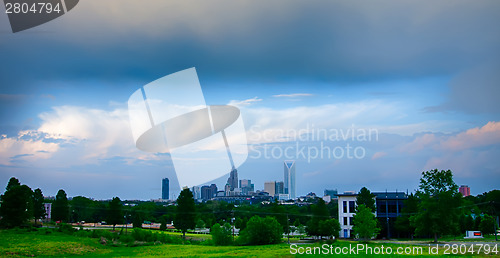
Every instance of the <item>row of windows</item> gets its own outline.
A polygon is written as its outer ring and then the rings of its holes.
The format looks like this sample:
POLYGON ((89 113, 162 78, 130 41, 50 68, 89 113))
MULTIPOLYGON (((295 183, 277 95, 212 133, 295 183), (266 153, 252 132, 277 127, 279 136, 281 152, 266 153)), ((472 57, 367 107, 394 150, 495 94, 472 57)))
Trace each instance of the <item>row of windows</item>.
POLYGON ((355 201, 351 201, 347 202, 348 201, 343 201, 343 213, 355 213, 355 201), (346 208, 350 207, 349 208, 349 209, 346 208))
POLYGON ((343 224, 344 226, 353 225, 353 217, 343 217, 343 224))

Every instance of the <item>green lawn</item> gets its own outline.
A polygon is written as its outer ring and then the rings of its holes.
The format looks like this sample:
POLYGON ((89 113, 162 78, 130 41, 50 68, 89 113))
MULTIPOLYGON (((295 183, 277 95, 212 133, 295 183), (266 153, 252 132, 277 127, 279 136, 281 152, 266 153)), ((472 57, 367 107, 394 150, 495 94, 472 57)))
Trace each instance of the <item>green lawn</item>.
MULTIPOLYGON (((110 242, 106 245, 101 244, 98 239, 83 237, 78 237, 57 232, 53 232, 50 234, 43 234, 43 231, 33 232, 27 232, 24 230, 0 230, 0 256, 10 256, 14 257, 27 256, 60 256, 113 257, 128 257, 133 256, 148 257, 152 256, 171 257, 293 257, 290 253, 290 246, 284 243, 278 245, 256 246, 213 246, 188 244, 184 245, 180 244, 163 244, 131 247, 121 246, 114 246, 110 242)), ((373 248, 382 246, 396 248, 401 246, 406 247, 411 245, 404 245, 381 243, 370 243, 369 246, 373 248)), ((334 247, 346 247, 350 244, 355 245, 360 242, 339 241, 333 244, 334 247)), ((423 255, 417 255, 420 257, 436 257, 436 255, 428 255, 428 248, 423 246, 423 255)), ((320 244, 308 244, 304 245, 298 245, 297 247, 309 248, 320 247, 320 244)), ((202 235, 192 234, 187 237, 201 237, 196 240, 211 238, 209 235, 202 235)), ((343 257, 358 257, 366 255, 340 255, 343 257)), ((468 255, 460 255, 460 257, 478 257, 470 254, 468 255)), ((163 232, 168 234, 181 236, 177 233, 163 232)), ((482 255, 481 256, 493 257, 496 255, 482 255)), ((398 257, 395 255, 390 255, 386 257, 398 257)), ((442 248, 439 253, 443 253, 442 248)), ((373 257, 380 255, 371 255, 373 257)), ((407 257, 412 255, 403 255, 407 257)))

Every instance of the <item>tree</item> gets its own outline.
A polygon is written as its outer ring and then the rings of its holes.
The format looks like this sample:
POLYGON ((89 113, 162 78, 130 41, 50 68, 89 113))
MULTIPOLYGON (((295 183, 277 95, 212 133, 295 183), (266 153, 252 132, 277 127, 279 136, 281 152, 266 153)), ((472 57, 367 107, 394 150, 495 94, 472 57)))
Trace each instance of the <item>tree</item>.
POLYGON ((495 223, 496 223, 495 219, 491 216, 487 214, 485 214, 481 220, 481 221, 479 225, 479 230, 485 235, 487 235, 495 233, 495 223))
POLYGON ((122 209, 122 205, 121 201, 119 197, 114 197, 110 203, 109 204, 107 220, 107 223, 113 225, 113 232, 115 229, 116 224, 118 224, 123 223, 124 219, 122 209))
POLYGON ((91 199, 81 196, 75 196, 70 202, 72 212, 73 210, 72 217, 73 221, 80 222, 80 221, 84 221, 88 222, 94 220, 93 218, 94 213, 98 212, 98 210, 93 208, 93 202, 91 199))
POLYGON ((67 222, 68 222, 69 218, 69 205, 68 201, 67 196, 64 190, 60 189, 57 193, 56 198, 52 206, 52 219, 56 221, 67 222))
POLYGON ((38 219, 44 219, 46 216, 46 211, 44 205, 44 197, 40 188, 36 188, 33 194, 33 214, 35 221, 35 226, 38 219))
POLYGON ((226 222, 222 226, 218 223, 214 224, 211 229, 210 234, 212 235, 212 239, 215 245, 230 245, 232 241, 232 229, 230 224, 226 222))
POLYGON ((417 196, 412 193, 407 197, 409 198, 404 201, 404 205, 401 211, 401 216, 397 217, 395 222, 395 226, 396 230, 400 233, 407 234, 412 240, 415 230, 415 228, 411 223, 409 218, 418 212, 418 208, 419 200, 417 196))
POLYGON ((418 213, 414 215, 410 218, 411 223, 415 226, 415 231, 417 235, 423 235, 430 234, 434 236, 434 242, 437 242, 438 234, 456 234, 459 229, 459 223, 460 211, 458 208, 462 201, 462 196, 458 191, 458 187, 453 180, 453 175, 451 170, 440 170, 435 169, 426 172, 422 172, 422 176, 417 194, 421 201, 418 207, 418 213))
POLYGON ((280 243, 283 235, 282 227, 279 223, 274 217, 270 217, 262 218, 258 216, 253 216, 249 220, 245 229, 241 231, 240 237, 245 244, 256 245, 275 244, 280 243))
POLYGON ((356 202, 358 206, 361 205, 366 205, 364 206, 368 208, 373 212, 375 212, 376 209, 375 204, 375 195, 370 192, 366 187, 364 187, 360 189, 360 190, 357 197, 356 202))
POLYGON ((379 233, 380 229, 377 224, 377 220, 371 209, 367 207, 363 204, 358 205, 356 214, 353 217, 353 230, 355 235, 358 235, 359 239, 368 240, 374 237, 379 233))
POLYGON ((28 219, 32 218, 33 214, 33 192, 28 186, 24 185, 20 185, 19 181, 14 177, 10 179, 5 192, 1 197, 2 201, 0 208, 0 215, 2 218, 1 222, 2 226, 7 227, 14 227, 21 226, 26 223, 28 219))
POLYGON ((188 229, 194 229, 196 225, 195 218, 196 220, 196 208, 193 196, 191 191, 187 188, 182 190, 177 200, 177 213, 174 222, 175 227, 181 230, 183 234, 183 238, 185 239, 185 234, 188 229))
POLYGON ((318 232, 320 236, 324 236, 328 238, 332 236, 333 236, 338 239, 340 231, 341 230, 339 221, 336 219, 329 219, 327 220, 323 220, 319 222, 319 232, 318 232))
POLYGON ((136 228, 142 228, 143 220, 143 216, 141 212, 137 211, 136 210, 133 214, 133 227, 136 228))
POLYGON ((315 236, 321 236, 320 229, 320 222, 326 220, 330 219, 329 212, 324 200, 320 199, 319 199, 317 204, 312 206, 312 210, 313 216, 309 221, 307 224, 306 232, 307 230, 308 235, 315 236))

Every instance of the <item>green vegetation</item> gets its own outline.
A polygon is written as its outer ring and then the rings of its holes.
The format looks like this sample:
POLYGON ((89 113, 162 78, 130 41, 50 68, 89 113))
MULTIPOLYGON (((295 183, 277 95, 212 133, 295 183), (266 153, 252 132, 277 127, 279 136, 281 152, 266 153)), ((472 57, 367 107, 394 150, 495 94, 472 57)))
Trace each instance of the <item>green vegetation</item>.
POLYGON ((216 224, 212 226, 211 231, 212 239, 215 245, 222 245, 220 246, 228 245, 232 244, 232 229, 230 224, 226 223, 221 226, 220 224, 216 223, 216 224))
POLYGON ((419 189, 416 194, 421 200, 418 207, 418 213, 412 216, 410 220, 416 228, 415 231, 417 235, 423 235, 430 234, 434 236, 434 242, 438 242, 438 235, 447 234, 457 234, 459 230, 459 225, 460 211, 458 208, 461 204, 462 200, 462 196, 458 191, 458 187, 453 180, 453 176, 450 170, 445 171, 443 170, 439 171, 437 169, 423 172, 420 181, 419 189))
POLYGON ((369 240, 374 237, 378 234, 380 230, 377 224, 377 220, 371 209, 367 207, 363 204, 357 206, 357 213, 353 217, 353 230, 355 234, 359 236, 360 239, 365 240, 369 240))
POLYGON ((245 229, 241 231, 239 240, 242 244, 255 245, 259 245, 276 244, 281 242, 283 233, 282 227, 279 223, 274 217, 270 217, 262 218, 258 216, 253 216, 248 222, 245 229))
POLYGON ((188 229, 194 229, 196 225, 196 208, 193 196, 191 191, 187 188, 182 190, 177 200, 177 211, 175 219, 175 224, 176 228, 182 230, 183 235, 185 239, 185 234, 188 229))
POLYGON ((57 194, 54 202, 52 208, 52 220, 55 221, 68 222, 69 220, 69 205, 68 201, 67 196, 64 190, 60 189, 57 194))
POLYGON ((364 188, 361 188, 358 194, 356 201, 357 205, 366 205, 364 206, 368 208, 373 212, 375 212, 376 209, 375 204, 375 195, 370 192, 366 187, 362 187, 364 188))
POLYGON ((109 208, 107 216, 107 222, 112 225, 113 225, 113 230, 115 230, 115 228, 116 224, 120 224, 124 222, 123 214, 122 210, 122 206, 120 198, 116 197, 115 196, 109 204, 109 208))

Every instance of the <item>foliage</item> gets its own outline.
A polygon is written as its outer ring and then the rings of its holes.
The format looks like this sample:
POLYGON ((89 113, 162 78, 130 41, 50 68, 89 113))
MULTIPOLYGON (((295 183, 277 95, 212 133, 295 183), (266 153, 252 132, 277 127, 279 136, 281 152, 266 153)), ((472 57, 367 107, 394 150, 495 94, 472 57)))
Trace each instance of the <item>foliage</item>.
POLYGON ((415 232, 415 228, 410 221, 410 217, 418 212, 418 208, 419 200, 417 196, 412 193, 407 197, 409 198, 404 201, 404 205, 401 211, 402 212, 401 216, 397 217, 395 223, 395 227, 397 231, 410 237, 413 238, 414 232, 415 232))
POLYGON ((329 238, 329 237, 333 236, 338 239, 341 228, 339 221, 336 219, 329 219, 327 220, 323 220, 319 222, 319 228, 318 232, 321 237, 325 236, 325 237, 329 238))
POLYGON ((495 221, 494 217, 491 216, 487 214, 485 214, 481 220, 480 224, 479 225, 479 229, 484 235, 493 234, 495 233, 495 225, 496 221, 495 221))
POLYGON ((189 189, 183 189, 180 194, 177 200, 177 213, 174 222, 175 227, 183 232, 184 239, 185 237, 185 232, 189 229, 194 229, 196 225, 195 221, 196 217, 196 209, 195 204, 192 193, 189 189))
POLYGON ((35 190, 33 194, 33 215, 35 219, 35 223, 36 225, 36 220, 40 219, 44 219, 46 216, 46 211, 44 205, 44 197, 40 188, 35 189, 35 190))
POLYGON ((60 189, 57 194, 54 202, 52 205, 52 212, 51 216, 53 221, 57 221, 68 222, 69 220, 69 205, 68 201, 67 196, 64 190, 60 189))
POLYGON ((211 233, 213 242, 216 245, 230 245, 232 242, 232 229, 230 224, 226 222, 222 226, 218 223, 214 224, 211 229, 211 233))
POLYGON ((368 240, 374 237, 379 233, 380 229, 377 224, 376 218, 371 209, 367 207, 363 204, 358 205, 356 214, 353 217, 353 228, 354 234, 358 236, 359 238, 364 240, 368 240))
POLYGON ((2 218, 1 223, 3 227, 14 227, 21 226, 26 223, 28 219, 32 218, 33 212, 33 192, 29 187, 25 185, 21 185, 17 179, 13 177, 10 179, 5 192, 1 197, 2 201, 0 208, 0 215, 2 218))
POLYGON ((357 196, 356 202, 358 206, 361 205, 366 205, 364 206, 368 208, 373 212, 377 211, 376 210, 375 203, 375 195, 370 192, 366 187, 362 187, 364 188, 361 188, 357 196))
POLYGON ((282 228, 278 221, 274 217, 270 217, 262 218, 258 216, 253 216, 247 223, 246 228, 242 231, 240 233, 241 242, 244 244, 256 245, 275 244, 280 243, 283 235, 282 228))
POLYGON ((121 201, 119 197, 114 197, 110 203, 109 204, 107 220, 108 224, 114 225, 113 226, 113 230, 115 230, 116 223, 117 224, 119 224, 124 222, 122 207, 121 201))
POLYGON ((307 222, 307 226, 306 231, 308 235, 315 236, 323 236, 321 229, 320 222, 324 221, 329 219, 329 212, 324 200, 320 199, 319 199, 317 204, 312 207, 313 216, 309 222, 307 222))
POLYGON ((419 191, 416 192, 421 201, 418 207, 418 213, 414 215, 410 218, 411 222, 415 228, 416 235, 424 235, 429 234, 434 235, 434 242, 437 242, 437 238, 439 234, 457 234, 459 229, 459 224, 460 210, 456 209, 461 205, 462 197, 458 191, 458 187, 453 180, 453 175, 451 170, 440 170, 435 169, 429 171, 423 172, 420 181, 419 191))

